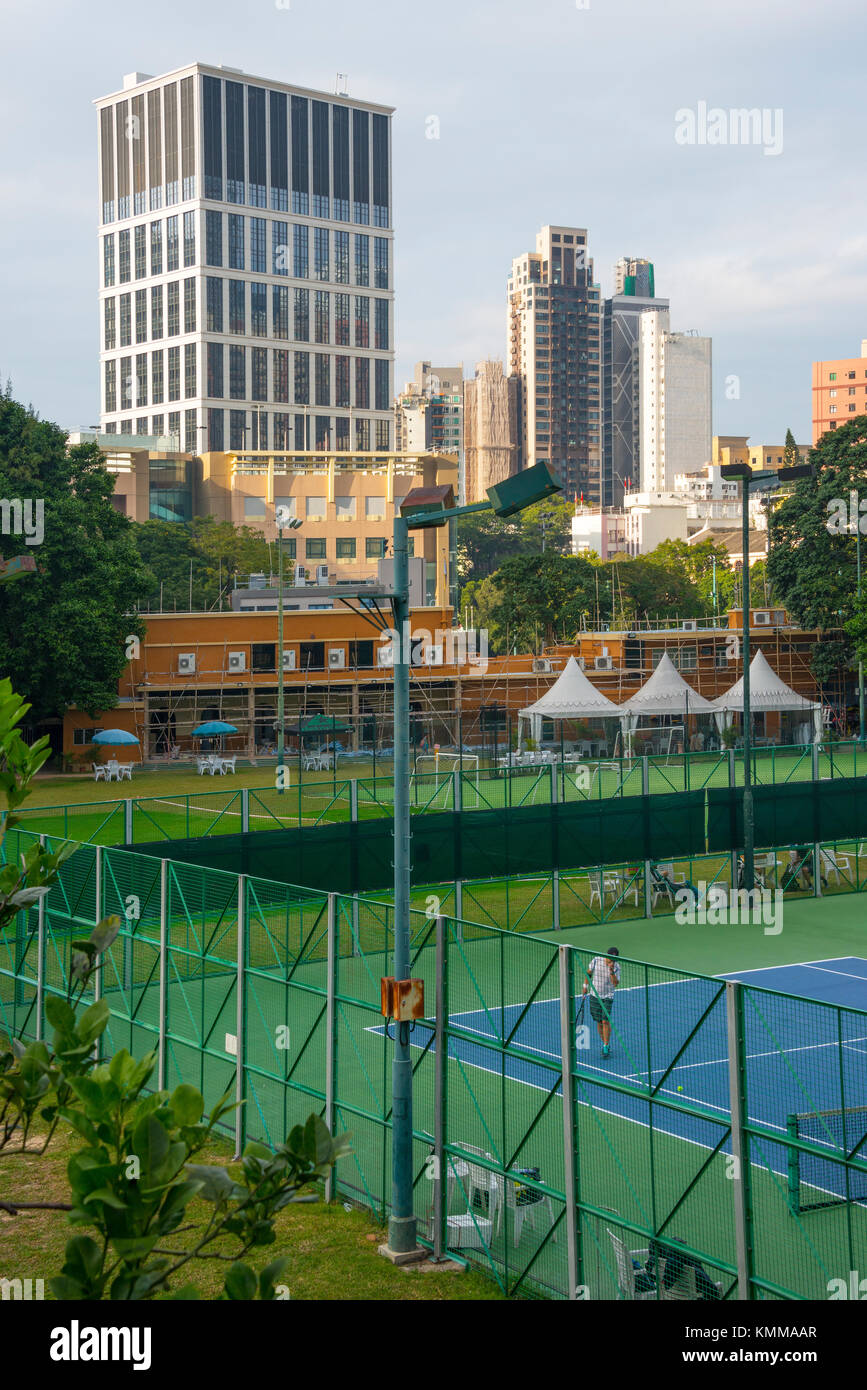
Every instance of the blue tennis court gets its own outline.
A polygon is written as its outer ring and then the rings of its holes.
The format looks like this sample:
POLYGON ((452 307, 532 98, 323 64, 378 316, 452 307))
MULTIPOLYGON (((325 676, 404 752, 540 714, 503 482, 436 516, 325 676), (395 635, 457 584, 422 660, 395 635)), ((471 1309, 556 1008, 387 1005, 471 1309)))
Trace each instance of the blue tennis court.
MULTIPOLYGON (((596 1026, 587 1014, 576 1035, 579 1075, 575 1097, 598 1110, 647 1126, 650 1096, 674 1103, 653 1105, 653 1129, 708 1148, 716 1147, 729 1120, 729 1068, 724 980, 737 979, 743 983, 747 1115, 750 1120, 784 1137, 789 1116, 867 1106, 867 976, 867 959, 843 957, 737 972, 714 979, 679 977, 654 983, 631 983, 644 969, 625 961, 612 1012, 611 1056, 603 1060, 596 1026), (593 1084, 594 1074, 623 1088, 593 1084), (693 1113, 678 1110, 678 1103, 686 1103, 693 1113)), ((533 1054, 560 1062, 560 1007, 558 998, 450 1014, 450 1028, 522 1049, 526 1060, 451 1034, 448 1057, 462 1066, 500 1074, 519 1084, 547 1091, 560 1084, 554 1070, 532 1063, 533 1054)), ((767 1142, 766 1163, 777 1172, 786 1172, 786 1149, 767 1142)), ((434 1046, 428 1024, 417 1024, 412 1040, 417 1047, 434 1046)), ((867 1158, 867 1142, 856 1156, 867 1158)))

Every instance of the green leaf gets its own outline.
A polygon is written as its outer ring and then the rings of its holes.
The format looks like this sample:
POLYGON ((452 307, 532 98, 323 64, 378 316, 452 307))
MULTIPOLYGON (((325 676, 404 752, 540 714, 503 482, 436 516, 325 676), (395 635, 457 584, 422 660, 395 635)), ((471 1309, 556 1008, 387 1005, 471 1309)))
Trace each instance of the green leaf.
POLYGON ((228 1298, 234 1301, 246 1301, 255 1299, 257 1288, 256 1276, 251 1268, 242 1262, 238 1261, 231 1266, 225 1277, 224 1288, 228 1298))
POLYGON ((225 1168, 209 1165, 185 1164, 185 1171, 189 1174, 190 1178, 201 1183, 200 1195, 204 1200, 217 1203, 225 1201, 234 1195, 238 1189, 236 1184, 225 1168))
POLYGON ((96 1242, 90 1236, 80 1235, 72 1238, 66 1243, 63 1272, 84 1283, 89 1283, 97 1279, 100 1273, 102 1262, 102 1252, 96 1242))
POLYGON ((181 1084, 171 1093, 170 1104, 176 1123, 183 1126, 191 1126, 197 1124, 201 1118, 204 1110, 204 1101, 201 1093, 192 1086, 187 1084, 181 1084))
POLYGON ((45 1001, 45 1017, 55 1030, 64 1034, 71 1034, 75 1028, 75 1012, 66 1001, 55 995, 48 995, 45 1001))
POLYGON ((165 1160, 170 1148, 170 1140, 165 1128, 154 1114, 149 1114, 136 1125, 133 1137, 133 1151, 141 1160, 143 1177, 152 1178, 165 1160))
POLYGON ((96 1190, 88 1194, 84 1199, 84 1205, 90 1205, 98 1202, 115 1210, 127 1211, 127 1204, 122 1200, 108 1187, 101 1187, 96 1190))
POLYGON ((280 1276, 290 1263, 287 1257, 280 1257, 272 1262, 261 1271, 259 1277, 259 1299, 264 1300, 274 1300, 274 1287, 280 1276))
POLYGON ((109 1019, 110 1013, 107 1001, 103 997, 90 1005, 78 1021, 77 1034, 84 1044, 92 1044, 105 1029, 109 1019))
POLYGON ((100 921, 91 933, 90 942, 98 954, 103 954, 115 940, 121 927, 121 920, 119 916, 114 915, 105 918, 100 921))
POLYGON ((55 1299, 59 1301, 72 1302, 80 1302, 88 1296, 88 1292, 83 1285, 68 1276, 61 1275, 48 1279, 48 1285, 55 1299))

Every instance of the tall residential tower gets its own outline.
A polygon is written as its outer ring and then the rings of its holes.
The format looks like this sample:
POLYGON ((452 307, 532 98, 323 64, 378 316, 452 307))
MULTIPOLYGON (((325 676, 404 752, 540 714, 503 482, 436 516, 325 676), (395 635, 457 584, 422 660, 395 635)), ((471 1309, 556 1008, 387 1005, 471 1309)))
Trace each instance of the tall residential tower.
POLYGON ((593 263, 587 254, 587 229, 547 225, 537 235, 536 250, 514 259, 508 285, 508 371, 521 380, 521 441, 524 466, 547 462, 560 474, 568 497, 580 495, 597 504, 601 501, 601 412, 600 389, 601 358, 600 289, 593 282, 593 263))
POLYGON ((655 297, 654 268, 651 262, 638 258, 620 258, 614 269, 614 294, 603 302, 602 388, 603 412, 602 469, 602 503, 607 506, 621 506, 626 491, 639 486, 641 475, 638 418, 638 349, 640 316, 648 310, 669 308, 668 300, 655 297))
POLYGON ((179 449, 191 453, 242 449, 389 450, 392 426, 393 326, 390 107, 300 89, 281 82, 249 77, 235 69, 193 63, 161 77, 131 74, 120 91, 99 99, 101 427, 105 434, 174 435, 179 449))

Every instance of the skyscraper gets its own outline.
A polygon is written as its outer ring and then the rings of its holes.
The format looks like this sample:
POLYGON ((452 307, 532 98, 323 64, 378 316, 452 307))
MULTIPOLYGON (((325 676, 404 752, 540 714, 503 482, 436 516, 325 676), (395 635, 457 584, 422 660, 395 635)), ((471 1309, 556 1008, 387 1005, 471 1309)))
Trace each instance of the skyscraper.
POLYGON ((641 466, 640 488, 644 492, 671 491, 676 474, 699 471, 711 457, 712 420, 711 375, 711 339, 692 333, 671 333, 668 310, 657 309, 643 312, 639 318, 638 379, 639 446, 641 466))
POLYGON ((176 435, 183 451, 263 449, 387 450, 391 445, 393 334, 390 108, 246 76, 238 70, 195 63, 160 77, 130 74, 119 91, 98 100, 100 225, 101 427, 105 433, 176 435))
POLYGON ((621 505, 625 491, 632 486, 638 487, 641 472, 638 443, 637 354, 640 315, 650 309, 668 309, 668 300, 654 297, 654 268, 651 262, 637 258, 620 258, 614 269, 614 295, 604 301, 602 339, 602 501, 605 506, 621 505))
POLYGON ((518 472, 521 464, 518 430, 520 379, 515 375, 505 376, 500 360, 486 360, 477 364, 474 377, 464 382, 464 417, 466 470, 465 501, 471 503, 484 500, 488 489, 518 472))
POLYGON ((587 253, 587 229, 546 225, 537 235, 536 250, 514 259, 508 285, 508 356, 510 373, 521 380, 521 438, 524 466, 547 462, 560 474, 568 497, 580 495, 598 504, 601 499, 601 355, 600 290, 593 282, 593 264, 587 253))
POLYGON ((454 455, 459 459, 459 492, 463 495, 463 364, 452 367, 437 367, 424 360, 415 364, 413 381, 406 384, 405 390, 394 400, 396 451, 421 451, 454 455))

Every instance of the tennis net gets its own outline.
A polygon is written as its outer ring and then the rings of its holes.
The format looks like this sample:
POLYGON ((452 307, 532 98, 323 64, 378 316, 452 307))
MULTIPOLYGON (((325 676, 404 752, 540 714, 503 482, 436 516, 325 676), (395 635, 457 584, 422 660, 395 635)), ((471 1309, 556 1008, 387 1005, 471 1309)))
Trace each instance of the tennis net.
POLYGON ((867 1201, 867 1106, 788 1115, 787 1132, 791 1139, 804 1141, 828 1150, 828 1158, 790 1146, 788 1168, 790 1204, 795 1213, 826 1207, 849 1201, 867 1201), (856 1169, 844 1161, 853 1158, 865 1164, 865 1170, 856 1169))

